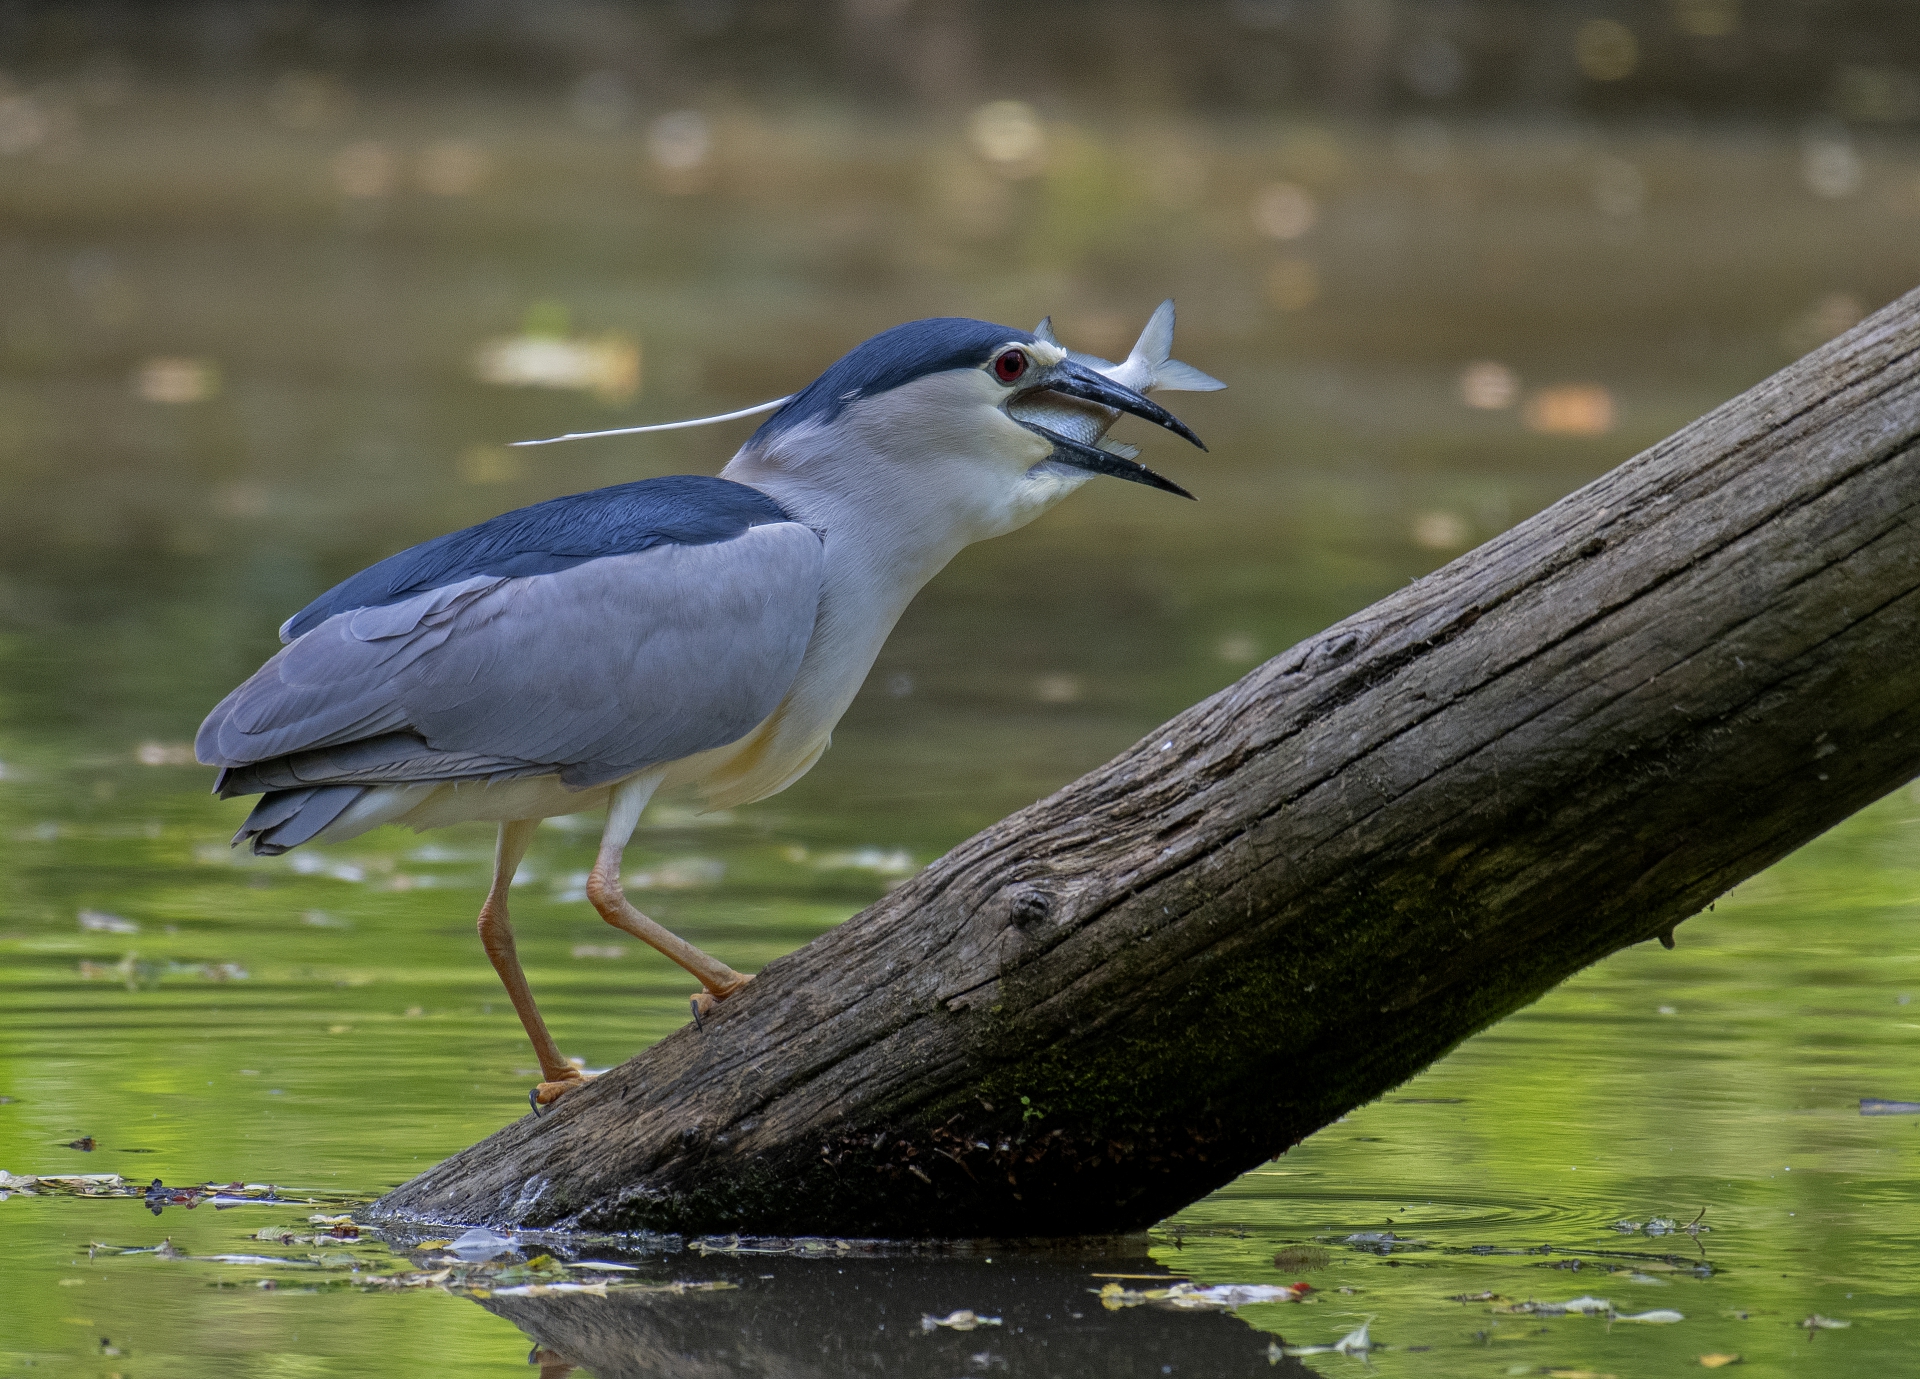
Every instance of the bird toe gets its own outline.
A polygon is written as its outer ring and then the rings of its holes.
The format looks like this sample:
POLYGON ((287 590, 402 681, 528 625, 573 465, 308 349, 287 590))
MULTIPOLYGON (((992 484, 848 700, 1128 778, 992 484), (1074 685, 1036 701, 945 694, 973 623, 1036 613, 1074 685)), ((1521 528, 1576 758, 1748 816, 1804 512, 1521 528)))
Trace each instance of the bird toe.
POLYGON ((529 1099, 536 1115, 540 1114, 540 1108, 550 1105, 568 1092, 585 1085, 590 1080, 587 1075, 576 1073, 571 1076, 549 1081, 543 1081, 530 1090, 529 1099))
POLYGON ((720 1003, 738 992, 754 979, 750 974, 739 974, 739 981, 724 991, 700 990, 689 999, 692 1016, 697 1028, 704 1029, 704 1017, 711 1015, 720 1003))

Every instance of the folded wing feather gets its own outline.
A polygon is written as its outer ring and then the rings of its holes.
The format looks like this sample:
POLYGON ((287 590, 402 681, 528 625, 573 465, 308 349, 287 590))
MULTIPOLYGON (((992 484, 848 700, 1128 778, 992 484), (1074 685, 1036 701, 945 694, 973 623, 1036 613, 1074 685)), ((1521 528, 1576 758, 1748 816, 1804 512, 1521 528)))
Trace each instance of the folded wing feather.
POLYGON ((796 522, 751 527, 734 539, 697 545, 661 545, 527 577, 475 577, 392 604, 334 614, 287 646, 210 713, 195 745, 201 760, 224 766, 223 795, 332 784, 471 779, 558 773, 568 786, 586 787, 739 739, 774 710, 791 684, 812 633, 820 594, 823 547, 817 534, 796 522))

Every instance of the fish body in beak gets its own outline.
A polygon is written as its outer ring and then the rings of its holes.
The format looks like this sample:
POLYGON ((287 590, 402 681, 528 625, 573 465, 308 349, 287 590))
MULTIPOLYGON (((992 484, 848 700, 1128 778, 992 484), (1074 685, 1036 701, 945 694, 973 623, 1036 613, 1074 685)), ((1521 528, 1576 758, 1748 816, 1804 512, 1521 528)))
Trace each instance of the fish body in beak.
MULTIPOLYGON (((1187 364, 1169 357, 1176 314, 1170 298, 1156 309, 1127 358, 1117 364, 1095 356, 1069 351, 1066 360, 1038 372, 1032 384, 1007 404, 1007 413, 1017 422, 1054 443, 1055 451, 1044 463, 1126 479, 1192 498, 1184 489, 1137 462, 1138 448, 1107 438, 1107 432, 1123 412, 1135 414, 1175 432, 1204 449, 1197 436, 1170 413, 1145 397, 1149 391, 1215 391, 1226 385, 1187 364)), ((1048 319, 1034 333, 1046 343, 1059 346, 1048 319)))

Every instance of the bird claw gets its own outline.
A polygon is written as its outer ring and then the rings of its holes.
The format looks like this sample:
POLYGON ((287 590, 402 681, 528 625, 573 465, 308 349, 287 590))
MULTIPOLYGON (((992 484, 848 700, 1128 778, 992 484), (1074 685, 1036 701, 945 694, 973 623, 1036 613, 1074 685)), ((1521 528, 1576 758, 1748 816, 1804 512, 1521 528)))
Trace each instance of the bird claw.
POLYGON ((706 989, 696 993, 690 998, 690 1007, 696 1028, 704 1033, 704 1017, 712 1013, 719 1003, 737 993, 753 980, 752 976, 743 974, 738 983, 724 991, 718 992, 706 989))
POLYGON ((541 1107, 550 1105, 568 1092, 586 1084, 590 1079, 587 1075, 576 1072, 571 1075, 555 1080, 542 1081, 529 1091, 529 1103, 536 1117, 543 1115, 541 1107))

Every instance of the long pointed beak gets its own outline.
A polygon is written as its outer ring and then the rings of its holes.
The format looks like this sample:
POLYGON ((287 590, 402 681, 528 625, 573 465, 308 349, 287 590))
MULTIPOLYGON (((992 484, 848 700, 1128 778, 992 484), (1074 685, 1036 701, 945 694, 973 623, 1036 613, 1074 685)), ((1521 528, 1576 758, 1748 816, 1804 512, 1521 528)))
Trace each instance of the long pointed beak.
POLYGON ((1182 487, 1136 461, 1073 440, 1042 426, 1016 418, 1019 424, 1052 444, 1054 449, 1049 457, 1052 461, 1097 474, 1103 474, 1139 483, 1191 499, 1193 495, 1182 487))
POLYGON ((1205 452, 1206 447, 1194 432, 1170 412, 1142 395, 1069 358, 1042 370, 1031 387, 1022 391, 1048 390, 1079 398, 1137 416, 1178 434, 1205 452))

